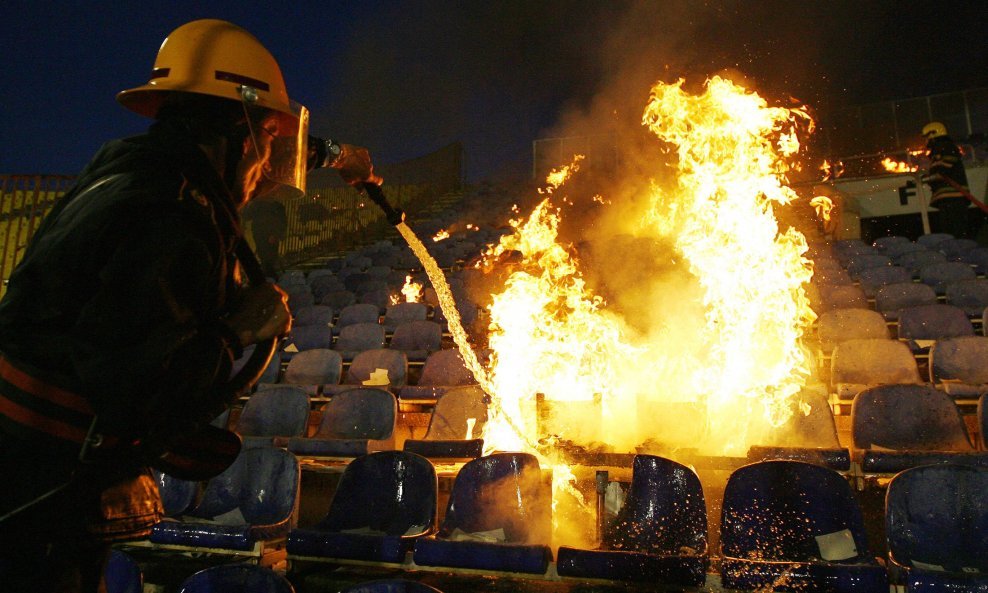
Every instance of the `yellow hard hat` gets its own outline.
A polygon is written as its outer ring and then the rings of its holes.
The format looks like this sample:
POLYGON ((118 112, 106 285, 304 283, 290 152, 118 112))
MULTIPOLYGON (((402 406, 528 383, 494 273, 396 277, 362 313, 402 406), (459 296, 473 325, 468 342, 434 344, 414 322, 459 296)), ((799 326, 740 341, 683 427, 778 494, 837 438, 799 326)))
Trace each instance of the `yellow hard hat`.
POLYGON ((167 93, 177 91, 198 93, 239 101, 243 100, 241 87, 245 86, 257 90, 255 105, 295 116, 280 68, 271 54, 251 33, 229 22, 213 19, 191 21, 175 29, 163 42, 158 52, 148 84, 119 92, 116 99, 126 107, 142 115, 154 117, 167 93))
POLYGON ((934 138, 948 135, 945 125, 941 122, 935 121, 925 125, 922 130, 922 135, 926 138, 934 138))
MULTIPOLYGON (((233 100, 247 107, 262 107, 277 115, 278 124, 276 143, 272 148, 272 162, 264 174, 273 182, 291 186, 304 193, 305 183, 306 146, 309 114, 307 109, 289 99, 282 73, 273 56, 251 33, 229 22, 215 19, 204 19, 190 22, 179 27, 166 37, 159 49, 148 84, 119 92, 116 99, 125 107, 144 116, 155 117, 169 93, 180 92, 195 93, 233 100)), ((252 127, 251 134, 256 135, 257 130, 252 127)))

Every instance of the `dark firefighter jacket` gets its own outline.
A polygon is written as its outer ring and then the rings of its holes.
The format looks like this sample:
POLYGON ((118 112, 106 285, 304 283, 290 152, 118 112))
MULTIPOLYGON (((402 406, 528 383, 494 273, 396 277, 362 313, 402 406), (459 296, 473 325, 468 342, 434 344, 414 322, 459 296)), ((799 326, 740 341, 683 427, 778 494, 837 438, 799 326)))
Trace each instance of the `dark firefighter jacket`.
POLYGON ((964 194, 953 186, 948 180, 967 190, 967 178, 959 148, 949 136, 941 136, 932 139, 927 143, 928 155, 930 160, 929 175, 929 182, 932 193, 931 203, 946 198, 963 198, 964 194))
MULTIPOLYGON (((127 455, 128 445, 193 422, 204 424, 223 409, 223 385, 229 379, 235 352, 218 323, 235 291, 233 248, 240 235, 238 215, 228 190, 203 153, 181 131, 157 122, 146 135, 110 142, 101 149, 81 175, 78 183, 54 208, 37 231, 13 275, 0 306, 0 363, 13 365, 15 377, 28 376, 87 401, 91 410, 53 408, 8 381, 0 380, 0 481, 18 480, 19 459, 44 460, 52 469, 40 478, 54 485, 65 478, 61 470, 70 468, 80 446, 23 421, 25 410, 84 426, 90 412, 99 417, 95 428, 114 442, 105 465, 119 475, 140 471, 141 457, 127 455)), ((0 499, 0 511, 18 503, 10 493, 0 499)))

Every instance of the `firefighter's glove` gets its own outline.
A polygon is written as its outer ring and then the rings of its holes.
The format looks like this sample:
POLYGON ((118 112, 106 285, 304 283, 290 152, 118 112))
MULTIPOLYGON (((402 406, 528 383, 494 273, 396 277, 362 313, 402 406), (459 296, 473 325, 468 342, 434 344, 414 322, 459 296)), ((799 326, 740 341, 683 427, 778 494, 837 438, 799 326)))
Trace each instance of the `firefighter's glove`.
POLYGON ((258 286, 251 286, 242 293, 241 297, 225 321, 226 325, 239 337, 241 347, 286 335, 291 327, 291 316, 289 311, 287 294, 279 287, 269 282, 258 286))
POLYGON ((340 154, 330 166, 338 170, 341 177, 344 181, 352 186, 358 187, 363 183, 368 182, 380 185, 384 179, 374 174, 373 167, 368 149, 347 144, 342 144, 340 154))

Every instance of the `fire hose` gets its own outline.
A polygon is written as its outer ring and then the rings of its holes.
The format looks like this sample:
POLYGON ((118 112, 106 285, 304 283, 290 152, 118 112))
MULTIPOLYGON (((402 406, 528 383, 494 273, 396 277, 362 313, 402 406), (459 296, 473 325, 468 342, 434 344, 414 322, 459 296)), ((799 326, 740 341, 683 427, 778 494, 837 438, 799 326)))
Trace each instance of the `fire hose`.
POLYGON ((948 177, 940 175, 940 178, 984 212, 988 215, 988 205, 987 205, 979 200, 966 188, 948 177))

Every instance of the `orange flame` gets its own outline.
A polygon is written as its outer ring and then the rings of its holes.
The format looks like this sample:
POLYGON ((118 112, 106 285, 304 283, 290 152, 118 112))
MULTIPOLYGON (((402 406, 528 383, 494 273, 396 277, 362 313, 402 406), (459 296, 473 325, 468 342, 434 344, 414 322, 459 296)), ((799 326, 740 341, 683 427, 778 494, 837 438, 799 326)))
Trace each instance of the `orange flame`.
POLYGON ((449 231, 442 229, 436 233, 432 238, 433 242, 438 242, 446 239, 450 237, 449 231))
POLYGON ((918 167, 906 162, 896 160, 890 157, 886 157, 880 162, 886 171, 894 173, 906 173, 918 171, 918 167))
POLYGON ((815 210, 819 219, 826 223, 831 221, 831 213, 834 206, 833 202, 829 197, 820 195, 815 197, 810 200, 810 204, 815 210))

